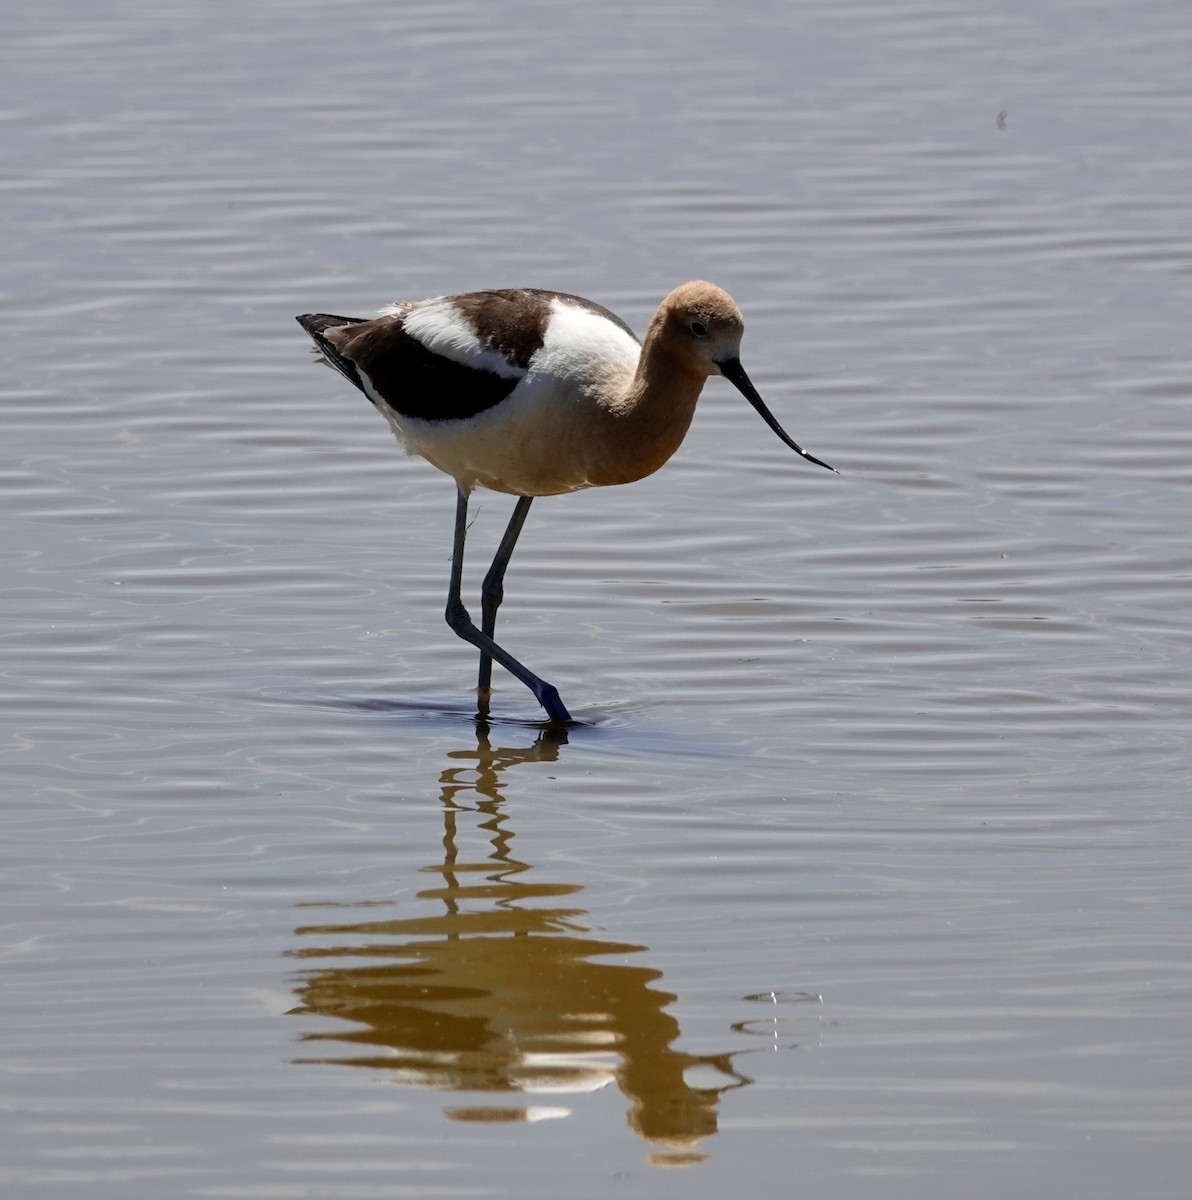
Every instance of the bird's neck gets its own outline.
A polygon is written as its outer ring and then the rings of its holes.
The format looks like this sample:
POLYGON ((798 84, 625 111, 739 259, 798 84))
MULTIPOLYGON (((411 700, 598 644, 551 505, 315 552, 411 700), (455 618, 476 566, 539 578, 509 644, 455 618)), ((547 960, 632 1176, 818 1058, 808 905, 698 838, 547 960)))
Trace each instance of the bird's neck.
POLYGON ((605 409, 602 423, 604 436, 602 482, 616 483, 631 482, 655 472, 676 452, 688 430, 706 377, 693 371, 647 335, 636 372, 621 395, 605 409))

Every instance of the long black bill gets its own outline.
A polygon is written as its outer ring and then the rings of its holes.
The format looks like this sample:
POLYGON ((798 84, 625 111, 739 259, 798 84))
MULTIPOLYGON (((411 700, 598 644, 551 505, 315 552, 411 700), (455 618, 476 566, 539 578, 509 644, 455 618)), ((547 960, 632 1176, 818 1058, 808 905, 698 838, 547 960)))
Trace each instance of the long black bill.
POLYGON ((754 387, 738 359, 730 358, 716 364, 722 375, 730 381, 745 397, 766 423, 783 442, 807 460, 836 473, 836 469, 810 454, 792 440, 768 409, 754 387))

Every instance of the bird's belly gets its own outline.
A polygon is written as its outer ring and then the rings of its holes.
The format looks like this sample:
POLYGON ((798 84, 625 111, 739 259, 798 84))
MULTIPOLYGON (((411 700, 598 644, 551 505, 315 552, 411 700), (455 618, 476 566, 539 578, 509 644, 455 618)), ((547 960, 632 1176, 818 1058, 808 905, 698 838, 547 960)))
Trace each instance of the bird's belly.
POLYGON ((408 453, 420 456, 454 479, 466 494, 478 487, 520 496, 542 496, 571 492, 595 485, 591 461, 591 438, 585 432, 574 408, 566 412, 565 403, 549 397, 520 396, 516 393, 496 407, 466 419, 430 421, 406 417, 387 408, 383 413, 408 453))

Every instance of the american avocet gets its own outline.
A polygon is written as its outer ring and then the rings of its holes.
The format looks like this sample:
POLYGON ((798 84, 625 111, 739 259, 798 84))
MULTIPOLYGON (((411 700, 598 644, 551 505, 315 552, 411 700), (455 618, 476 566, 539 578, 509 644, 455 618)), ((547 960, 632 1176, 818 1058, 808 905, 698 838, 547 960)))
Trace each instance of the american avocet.
POLYGON ((628 326, 607 309, 577 296, 536 289, 496 290, 393 303, 372 320, 315 313, 296 317, 328 360, 377 407, 409 454, 420 455, 457 481, 453 559, 445 618, 455 634, 480 649, 479 712, 487 714, 494 658, 532 691, 552 722, 572 721, 555 687, 537 676, 494 641, 497 610, 503 598, 503 577, 534 497, 635 481, 656 471, 675 453, 685 436, 705 379, 718 373, 732 382, 785 444, 812 463, 834 470, 795 444, 766 407, 738 359, 744 319, 730 295, 708 282, 696 281, 678 287, 661 302, 640 345, 628 326), (519 497, 482 587, 482 622, 477 629, 460 598, 469 494, 478 486, 519 497))

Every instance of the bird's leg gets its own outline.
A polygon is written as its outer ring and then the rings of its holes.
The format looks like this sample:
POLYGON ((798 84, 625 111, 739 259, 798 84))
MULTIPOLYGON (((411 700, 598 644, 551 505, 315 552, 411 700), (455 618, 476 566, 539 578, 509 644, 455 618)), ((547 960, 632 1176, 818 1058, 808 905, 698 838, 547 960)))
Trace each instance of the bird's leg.
MULTIPOLYGON (((554 687, 534 674, 495 642, 491 636, 478 629, 472 621, 461 599, 464 548, 467 522, 467 498, 461 489, 458 493, 451 574, 446 612, 447 623, 458 636, 478 648, 482 655, 494 659, 532 691, 551 721, 568 723, 572 720, 554 687)), ((510 554, 520 528, 520 522, 510 538, 508 529, 502 544, 502 549, 508 541, 510 554)))
MULTIPOLYGON (((532 497, 520 497, 517 503, 482 587, 482 615, 481 630, 490 639, 494 638, 497 612, 504 596, 503 581, 505 572, 529 511, 532 497)), ((491 689, 492 657, 482 650, 480 660, 478 691, 482 713, 486 712, 491 689)))

